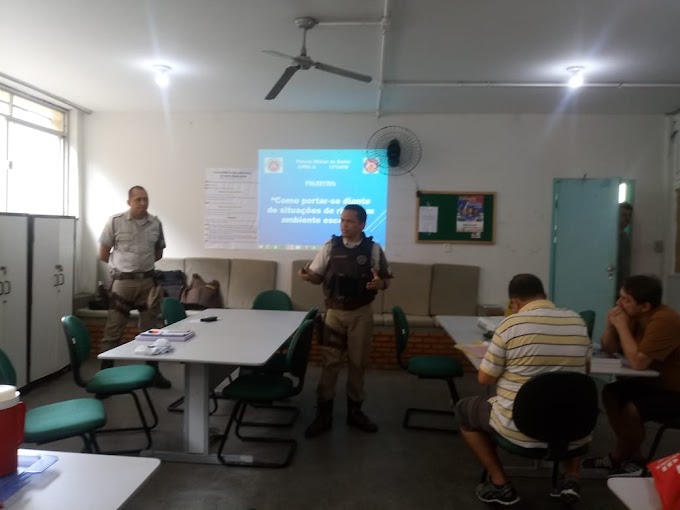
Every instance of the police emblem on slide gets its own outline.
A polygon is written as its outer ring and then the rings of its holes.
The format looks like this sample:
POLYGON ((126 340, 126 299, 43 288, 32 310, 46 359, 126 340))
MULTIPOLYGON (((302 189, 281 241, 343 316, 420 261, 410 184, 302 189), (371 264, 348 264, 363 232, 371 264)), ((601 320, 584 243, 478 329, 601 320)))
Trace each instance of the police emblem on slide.
POLYGON ((368 258, 364 255, 359 255, 356 260, 358 265, 364 265, 368 262, 368 258))

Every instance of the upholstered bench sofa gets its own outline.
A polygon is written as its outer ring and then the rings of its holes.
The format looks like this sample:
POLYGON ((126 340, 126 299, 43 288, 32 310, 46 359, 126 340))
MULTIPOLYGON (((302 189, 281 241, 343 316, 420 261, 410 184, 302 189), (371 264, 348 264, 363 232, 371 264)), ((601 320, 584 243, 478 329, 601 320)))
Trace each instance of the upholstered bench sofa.
MULTIPOLYGON (((375 326, 371 360, 371 367, 396 368, 392 307, 398 304, 404 311, 412 329, 406 356, 421 354, 445 354, 461 358, 460 352, 453 348, 454 343, 436 322, 435 315, 477 315, 480 268, 476 266, 437 263, 430 264, 391 262, 394 277, 386 291, 379 292, 373 304, 375 326)), ((250 308, 255 297, 262 291, 276 288, 277 261, 195 257, 191 258, 163 258, 155 265, 159 270, 183 270, 189 281, 193 273, 199 274, 206 282, 216 280, 220 283, 220 291, 223 305, 228 308, 250 308)), ((302 281, 296 274, 309 260, 297 260, 292 263, 290 294, 295 310, 304 310, 317 306, 322 313, 325 309, 321 287, 302 281)), ((107 313, 107 310, 92 310, 80 308, 75 312, 86 324, 91 334, 94 354, 98 352, 107 313)), ((124 335, 126 341, 137 335, 137 312, 133 311, 124 335)), ((101 281, 106 281, 106 265, 101 263, 98 270, 101 281)), ((310 358, 314 361, 320 359, 316 342, 310 358)))

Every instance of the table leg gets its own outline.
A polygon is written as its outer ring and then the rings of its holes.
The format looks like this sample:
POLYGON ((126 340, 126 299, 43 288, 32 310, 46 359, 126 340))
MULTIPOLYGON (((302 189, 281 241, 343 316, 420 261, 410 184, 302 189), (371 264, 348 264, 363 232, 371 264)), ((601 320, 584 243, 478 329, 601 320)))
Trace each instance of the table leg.
POLYGON ((209 440, 208 423, 209 419, 208 400, 209 389, 208 384, 208 365, 195 363, 185 363, 185 370, 184 439, 184 451, 188 453, 207 455, 209 451, 209 440))

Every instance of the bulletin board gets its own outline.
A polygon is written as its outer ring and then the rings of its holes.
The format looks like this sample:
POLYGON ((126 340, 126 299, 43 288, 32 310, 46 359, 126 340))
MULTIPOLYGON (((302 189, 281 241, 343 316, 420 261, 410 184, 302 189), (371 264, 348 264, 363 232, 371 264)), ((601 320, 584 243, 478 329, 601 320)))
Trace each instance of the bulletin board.
POLYGON ((459 243, 490 244, 495 243, 495 220, 497 205, 496 192, 444 192, 418 191, 417 196, 416 242, 459 243))

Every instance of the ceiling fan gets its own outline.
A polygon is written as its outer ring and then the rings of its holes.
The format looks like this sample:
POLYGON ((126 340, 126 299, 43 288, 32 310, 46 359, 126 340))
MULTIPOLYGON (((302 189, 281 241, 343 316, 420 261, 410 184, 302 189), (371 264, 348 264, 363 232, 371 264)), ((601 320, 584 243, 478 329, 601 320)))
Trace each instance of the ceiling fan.
POLYGON ((272 50, 264 50, 262 52, 275 56, 292 60, 292 64, 286 68, 281 76, 264 99, 269 100, 274 99, 297 71, 301 69, 306 70, 312 68, 349 78, 368 83, 372 80, 371 76, 362 74, 316 61, 307 55, 306 44, 306 37, 307 31, 319 23, 315 18, 307 17, 300 17, 295 19, 295 24, 303 30, 303 41, 301 51, 298 56, 293 56, 272 50))

